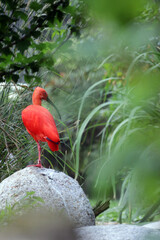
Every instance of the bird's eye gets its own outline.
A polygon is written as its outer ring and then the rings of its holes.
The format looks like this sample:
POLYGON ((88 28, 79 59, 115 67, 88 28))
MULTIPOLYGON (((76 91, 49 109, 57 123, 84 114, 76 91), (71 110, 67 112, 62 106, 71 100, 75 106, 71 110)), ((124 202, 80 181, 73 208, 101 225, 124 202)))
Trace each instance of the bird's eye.
POLYGON ((47 95, 46 92, 43 92, 41 95, 42 100, 43 99, 46 99, 47 95))

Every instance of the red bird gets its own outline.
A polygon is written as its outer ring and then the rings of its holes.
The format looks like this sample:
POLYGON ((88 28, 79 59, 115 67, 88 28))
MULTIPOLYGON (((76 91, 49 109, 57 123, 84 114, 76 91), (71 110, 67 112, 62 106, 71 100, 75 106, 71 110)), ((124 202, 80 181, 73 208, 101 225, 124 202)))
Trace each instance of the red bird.
POLYGON ((58 151, 59 147, 60 140, 58 132, 53 117, 49 111, 45 108, 41 106, 41 102, 42 100, 46 100, 47 101, 53 105, 53 104, 48 97, 48 96, 47 92, 42 88, 38 87, 34 90, 32 97, 32 101, 33 105, 30 105, 23 110, 22 113, 22 119, 25 126, 28 132, 34 139, 37 143, 38 147, 39 158, 38 159, 38 164, 34 165, 30 165, 33 166, 42 168, 41 159, 41 152, 40 141, 49 143, 48 144, 48 145, 52 151, 58 151))

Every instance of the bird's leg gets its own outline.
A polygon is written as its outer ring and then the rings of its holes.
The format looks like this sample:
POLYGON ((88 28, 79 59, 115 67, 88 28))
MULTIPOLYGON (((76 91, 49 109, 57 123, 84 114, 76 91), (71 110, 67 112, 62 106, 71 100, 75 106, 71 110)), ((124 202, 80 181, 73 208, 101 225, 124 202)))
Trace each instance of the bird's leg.
POLYGON ((36 167, 43 168, 42 164, 41 163, 41 148, 39 142, 37 142, 38 150, 38 164, 34 165, 28 165, 28 167, 32 166, 36 167))
POLYGON ((41 148, 39 142, 37 142, 38 150, 38 157, 39 155, 38 160, 38 165, 42 166, 41 161, 41 148))

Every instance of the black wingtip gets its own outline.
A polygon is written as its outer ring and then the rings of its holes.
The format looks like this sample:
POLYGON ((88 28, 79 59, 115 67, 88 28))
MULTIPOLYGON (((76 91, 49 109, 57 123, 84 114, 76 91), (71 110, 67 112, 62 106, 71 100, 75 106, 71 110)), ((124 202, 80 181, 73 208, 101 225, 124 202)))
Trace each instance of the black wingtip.
POLYGON ((53 141, 47 137, 46 139, 49 141, 53 142, 53 143, 58 145, 59 143, 60 145, 60 141, 56 142, 53 141))

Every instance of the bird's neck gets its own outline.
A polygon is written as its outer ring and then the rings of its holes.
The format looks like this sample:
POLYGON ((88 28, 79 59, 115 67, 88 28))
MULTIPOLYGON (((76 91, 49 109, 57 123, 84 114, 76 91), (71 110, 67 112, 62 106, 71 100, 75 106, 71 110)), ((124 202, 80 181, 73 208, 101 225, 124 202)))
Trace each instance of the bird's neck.
POLYGON ((34 94, 33 93, 32 100, 33 105, 40 105, 41 107, 41 99, 38 97, 40 96, 38 96, 34 94))

